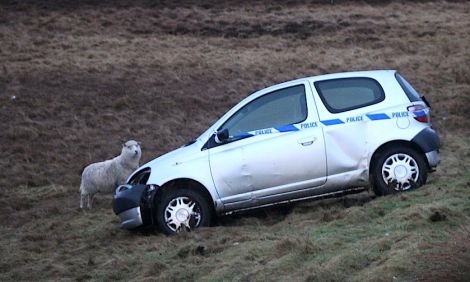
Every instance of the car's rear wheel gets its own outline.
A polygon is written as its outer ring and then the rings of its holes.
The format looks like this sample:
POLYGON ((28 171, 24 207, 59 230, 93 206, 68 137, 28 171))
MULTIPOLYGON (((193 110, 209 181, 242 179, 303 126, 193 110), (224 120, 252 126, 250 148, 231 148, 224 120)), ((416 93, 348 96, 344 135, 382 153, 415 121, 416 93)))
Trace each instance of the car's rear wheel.
POLYGON ((398 146, 388 148, 380 153, 374 163, 375 164, 372 170, 374 192, 378 195, 386 195, 398 192, 411 190, 425 184, 427 177, 427 168, 426 163, 422 155, 415 150, 408 147, 398 146))
POLYGON ((191 230, 203 226, 209 226, 211 219, 211 210, 208 201, 201 194, 196 191, 185 189, 175 189, 165 192, 157 205, 156 215, 158 227, 166 234, 171 235, 183 230, 191 230))

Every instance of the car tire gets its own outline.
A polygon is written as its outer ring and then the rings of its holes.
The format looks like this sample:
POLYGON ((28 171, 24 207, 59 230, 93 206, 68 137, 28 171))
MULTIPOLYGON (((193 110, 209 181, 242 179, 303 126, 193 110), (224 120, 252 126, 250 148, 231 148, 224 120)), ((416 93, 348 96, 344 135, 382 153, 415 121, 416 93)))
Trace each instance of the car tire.
POLYGON ((190 231, 196 228, 210 225, 212 215, 209 203, 206 198, 196 191, 184 188, 182 189, 173 189, 165 192, 157 204, 156 213, 156 219, 159 229, 168 235, 171 235, 179 232, 183 230, 190 231))
POLYGON ((372 170, 373 187, 375 194, 379 196, 391 194, 404 191, 409 191, 419 187, 426 183, 427 175, 427 165, 422 155, 412 148, 401 146, 387 148, 378 155, 375 161, 372 170))

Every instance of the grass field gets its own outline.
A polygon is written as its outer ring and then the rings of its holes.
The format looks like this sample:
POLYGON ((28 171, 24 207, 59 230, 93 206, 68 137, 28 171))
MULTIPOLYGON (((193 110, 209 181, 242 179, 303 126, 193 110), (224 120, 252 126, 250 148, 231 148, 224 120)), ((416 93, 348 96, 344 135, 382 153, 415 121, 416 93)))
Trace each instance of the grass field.
POLYGON ((470 281, 470 95, 470 6, 467 1, 336 1, 251 1, 140 1, 7 1, 0 2, 0 212, 0 281, 67 280, 262 281, 271 280, 312 281, 470 281), (442 138, 441 165, 425 186, 413 192, 377 198, 370 192, 267 209, 221 218, 216 226, 171 237, 148 230, 129 232, 118 228, 118 219, 111 211, 111 195, 98 196, 96 208, 90 211, 80 211, 78 190, 81 168, 90 163, 118 155, 122 141, 132 138, 143 142, 143 163, 180 146, 200 133, 237 102, 256 89, 294 78, 334 72, 365 69, 398 69, 431 101, 433 125, 442 138))

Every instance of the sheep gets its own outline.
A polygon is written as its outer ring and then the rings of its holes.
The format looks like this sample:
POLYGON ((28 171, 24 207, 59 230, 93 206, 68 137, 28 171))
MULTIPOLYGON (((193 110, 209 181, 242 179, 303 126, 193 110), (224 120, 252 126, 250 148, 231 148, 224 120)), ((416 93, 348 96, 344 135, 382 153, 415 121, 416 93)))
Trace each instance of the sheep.
POLYGON ((139 167, 139 163, 141 156, 141 151, 140 144, 134 140, 130 140, 123 144, 122 150, 120 155, 112 159, 101 162, 91 164, 85 167, 82 173, 80 188, 80 208, 84 208, 85 205, 91 209, 94 195, 99 192, 104 193, 112 193, 116 187, 124 183, 131 173, 139 167))

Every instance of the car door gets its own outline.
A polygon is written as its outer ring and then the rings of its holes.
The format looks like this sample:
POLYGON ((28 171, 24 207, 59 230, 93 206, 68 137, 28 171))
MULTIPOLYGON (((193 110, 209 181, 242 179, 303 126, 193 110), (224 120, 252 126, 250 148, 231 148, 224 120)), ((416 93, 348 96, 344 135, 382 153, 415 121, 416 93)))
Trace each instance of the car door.
POLYGON ((394 128, 384 123, 383 114, 368 114, 371 112, 383 109, 384 105, 379 104, 385 100, 385 93, 380 83, 374 79, 361 76, 321 80, 314 82, 314 94, 319 98, 317 104, 321 123, 324 127, 324 137, 327 144, 328 174, 330 180, 341 177, 343 187, 359 186, 368 185, 368 173, 369 144, 374 141, 366 139, 372 134, 386 135, 394 128), (371 127, 371 123, 376 124, 382 124, 382 128, 371 127))
POLYGON ((326 166, 325 147, 322 130, 318 125, 318 116, 309 84, 296 82, 297 84, 272 91, 255 98, 242 107, 224 122, 219 130, 228 129, 230 137, 225 143, 216 145, 209 149, 209 159, 211 172, 214 183, 222 202, 226 204, 247 201, 253 201, 254 195, 261 197, 294 191, 317 186, 324 184, 326 180, 326 166))

